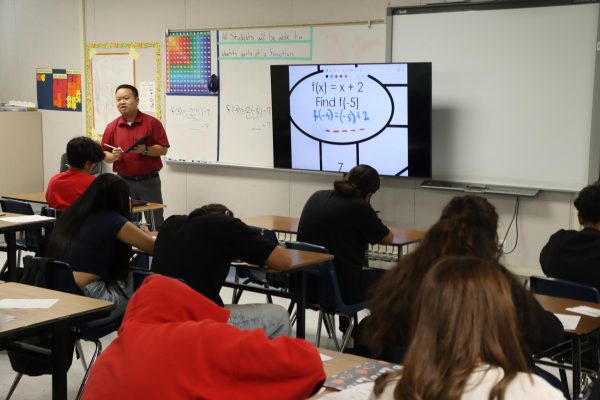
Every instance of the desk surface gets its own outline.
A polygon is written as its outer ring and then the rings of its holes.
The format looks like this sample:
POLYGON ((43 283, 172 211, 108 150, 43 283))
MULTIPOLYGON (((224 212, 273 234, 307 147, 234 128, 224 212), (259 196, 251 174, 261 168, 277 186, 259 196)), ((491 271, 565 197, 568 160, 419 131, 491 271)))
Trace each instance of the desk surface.
POLYGON ((565 298, 535 294, 534 295, 535 297, 545 310, 555 313, 576 315, 581 317, 575 330, 564 330, 567 332, 582 335, 588 334, 596 330, 600 329, 600 318, 596 318, 579 314, 566 310, 566 308, 575 307, 581 305, 589 306, 593 308, 600 309, 600 304, 565 298))
MULTIPOLYGON (((44 192, 34 192, 36 193, 12 194, 2 195, 3 198, 34 203, 47 204, 44 192)), ((150 202, 146 205, 138 206, 134 206, 131 211, 135 212, 152 211, 152 210, 166 208, 166 205, 158 203, 152 203, 150 202)))
MULTIPOLYGON (((340 353, 336 351, 318 348, 319 352, 328 356, 332 357, 332 359, 327 361, 323 361, 323 367, 327 376, 330 377, 341 372, 354 367, 360 364, 370 360, 370 359, 345 353, 340 353)), ((326 388, 324 392, 321 392, 310 398, 312 400, 321 398, 330 393, 336 392, 332 389, 326 388)))
POLYGON ((55 220, 54 218, 50 218, 37 221, 27 222, 8 222, 1 219, 1 218, 6 217, 17 217, 26 216, 21 214, 7 213, 0 213, 1 214, 0 218, 0 232, 19 230, 26 228, 34 228, 40 226, 45 226, 49 224, 53 224, 55 220))
MULTIPOLYGON (((296 233, 298 229, 299 218, 273 215, 265 215, 262 216, 243 218, 243 221, 248 225, 265 228, 280 232, 292 233, 296 233)), ((420 241, 424 237, 425 233, 424 231, 406 229, 397 227, 388 227, 394 235, 393 244, 396 245, 401 246, 420 241)))
POLYGON ((60 299, 52 307, 43 309, 15 309, 1 308, 0 312, 17 317, 10 321, 0 323, 0 339, 4 339, 10 336, 15 335, 28 329, 38 328, 58 322, 67 319, 78 317, 82 317, 88 314, 96 313, 102 311, 111 311, 114 307, 113 303, 86 297, 13 282, 0 283, 0 299, 6 298, 17 299, 60 299))

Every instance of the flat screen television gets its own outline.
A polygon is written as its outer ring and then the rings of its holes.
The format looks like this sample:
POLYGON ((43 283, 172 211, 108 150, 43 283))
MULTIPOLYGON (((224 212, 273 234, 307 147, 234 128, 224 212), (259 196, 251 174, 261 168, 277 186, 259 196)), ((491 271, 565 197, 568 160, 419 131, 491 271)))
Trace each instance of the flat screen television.
POLYGON ((432 88, 431 63, 382 63, 372 64, 271 65, 271 83, 273 126, 274 168, 280 168, 336 172, 346 172, 358 164, 370 164, 382 175, 427 178, 431 177, 431 132, 432 88))

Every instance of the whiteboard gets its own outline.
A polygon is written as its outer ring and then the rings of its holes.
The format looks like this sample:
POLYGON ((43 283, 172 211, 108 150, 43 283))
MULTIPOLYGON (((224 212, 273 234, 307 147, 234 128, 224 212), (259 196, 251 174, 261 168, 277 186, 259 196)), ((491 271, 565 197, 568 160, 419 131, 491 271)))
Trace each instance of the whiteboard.
POLYGON ((452 12, 424 12, 428 7, 395 10, 391 23, 393 32, 391 46, 392 62, 431 61, 433 78, 433 113, 432 118, 433 174, 436 179, 547 189, 576 191, 598 177, 598 156, 600 152, 598 137, 598 107, 592 107, 599 95, 596 81, 598 72, 597 51, 599 4, 587 4, 506 9, 487 9, 494 5, 484 5, 482 9, 473 6, 436 8, 452 12))
MULTIPOLYGON (((218 51, 217 73, 220 81, 220 90, 217 97, 218 105, 218 123, 210 126, 216 139, 217 163, 263 167, 273 167, 272 116, 271 108, 270 65, 277 64, 383 62, 385 57, 385 24, 352 23, 348 24, 222 29, 215 29, 214 44, 218 51)), ((189 137, 181 138, 181 146, 172 143, 167 160, 176 161, 188 159, 200 159, 205 150, 198 147, 189 137)), ((167 131, 172 138, 171 128, 167 119, 167 131)))

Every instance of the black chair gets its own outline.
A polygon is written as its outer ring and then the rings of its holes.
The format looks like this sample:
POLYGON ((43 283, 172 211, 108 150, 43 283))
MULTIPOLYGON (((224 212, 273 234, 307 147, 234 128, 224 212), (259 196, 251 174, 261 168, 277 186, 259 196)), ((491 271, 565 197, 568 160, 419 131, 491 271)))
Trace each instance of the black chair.
MULTIPOLYGON (((354 315, 368 306, 366 301, 354 304, 345 304, 342 298, 337 279, 333 263, 331 260, 305 270, 307 277, 307 290, 311 284, 318 284, 318 294, 319 316, 317 331, 316 347, 320 346, 321 327, 323 322, 334 340, 337 351, 343 352, 351 336, 355 324, 354 315), (349 325, 343 336, 341 346, 338 343, 335 331, 335 315, 346 316, 349 320, 349 325)), ((286 248, 323 253, 329 253, 325 247, 303 242, 286 242, 286 248)))
MULTIPOLYGON (((121 323, 121 318, 101 325, 93 325, 83 324, 77 327, 74 333, 78 353, 81 358, 85 371, 86 371, 76 398, 80 399, 91 368, 102 350, 101 338, 118 329, 121 323), (89 341, 95 343, 95 349, 89 364, 86 364, 79 340, 89 341)), ((45 264, 45 287, 55 290, 78 295, 83 295, 81 291, 75 282, 72 270, 67 263, 54 260, 47 260, 45 264)), ((7 400, 11 397, 23 374, 28 374, 28 371, 22 370, 11 359, 11 364, 17 373, 6 398, 7 400)), ((44 262, 42 258, 27 256, 23 261, 27 263, 36 263, 40 265, 44 262)), ((49 365, 44 371, 40 370, 34 376, 53 373, 49 365)), ((51 349, 41 350, 40 357, 48 358, 48 353, 51 349)))
MULTIPOLYGON (((16 241, 17 253, 17 266, 20 265, 21 259, 22 251, 27 251, 36 252, 38 249, 40 240, 43 235, 43 228, 33 228, 31 229, 27 229, 19 233, 16 241)), ((30 203, 8 199, 0 199, 0 206, 3 212, 13 213, 25 215, 34 215, 33 209, 30 203)), ((5 263, 0 274, 4 274, 7 267, 7 263, 5 263)), ((7 251, 6 246, 0 247, 0 251, 7 251)))
MULTIPOLYGON (((568 298, 587 302, 600 303, 600 294, 596 288, 592 286, 585 285, 570 281, 556 278, 540 276, 531 276, 529 280, 530 288, 533 293, 550 296, 568 298)), ((594 352, 592 359, 588 358, 582 360, 584 364, 582 371, 597 380, 598 375, 597 370, 600 365, 600 350, 598 347, 598 337, 597 334, 582 345, 582 352, 594 352)), ((536 358, 547 356, 562 365, 570 359, 571 348, 563 345, 559 345, 554 348, 537 356, 536 358)), ((559 368, 559 372, 563 385, 568 388, 567 376, 564 368, 559 368)))

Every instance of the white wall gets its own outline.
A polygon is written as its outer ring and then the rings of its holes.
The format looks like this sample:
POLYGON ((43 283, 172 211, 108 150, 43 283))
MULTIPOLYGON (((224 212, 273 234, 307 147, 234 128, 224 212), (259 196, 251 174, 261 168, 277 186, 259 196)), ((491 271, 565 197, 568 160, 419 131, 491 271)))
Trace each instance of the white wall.
MULTIPOLYGON (((157 0, 0 0, 0 33, 4 39, 0 43, 0 101, 14 98, 35 101, 35 67, 83 69, 83 42, 116 42, 153 41, 164 43, 164 30, 243 26, 334 22, 385 18, 386 6, 419 4, 411 1, 357 0, 182 0, 163 1, 157 0)), ((241 168, 167 164, 162 172, 163 192, 168 214, 183 213, 208 202, 221 202, 227 204, 240 216, 275 214, 298 216, 307 197, 315 190, 330 187, 336 176, 241 168)), ((519 218, 519 243, 516 251, 504 259, 512 269, 523 274, 537 273, 539 251, 551 233, 560 228, 573 226, 572 193, 543 192, 537 199, 521 199, 519 218)), ((385 178, 379 193, 374 197, 374 205, 387 223, 408 228, 426 229, 438 218, 441 208, 454 194, 418 188, 420 181, 385 178)), ((69 137, 84 133, 85 114, 43 110, 45 183, 58 169, 59 158, 69 137)), ((497 208, 501 218, 499 234, 502 238, 513 214, 514 197, 487 196, 497 208)), ((506 242, 506 247, 511 248, 515 240, 514 226, 506 242)))

